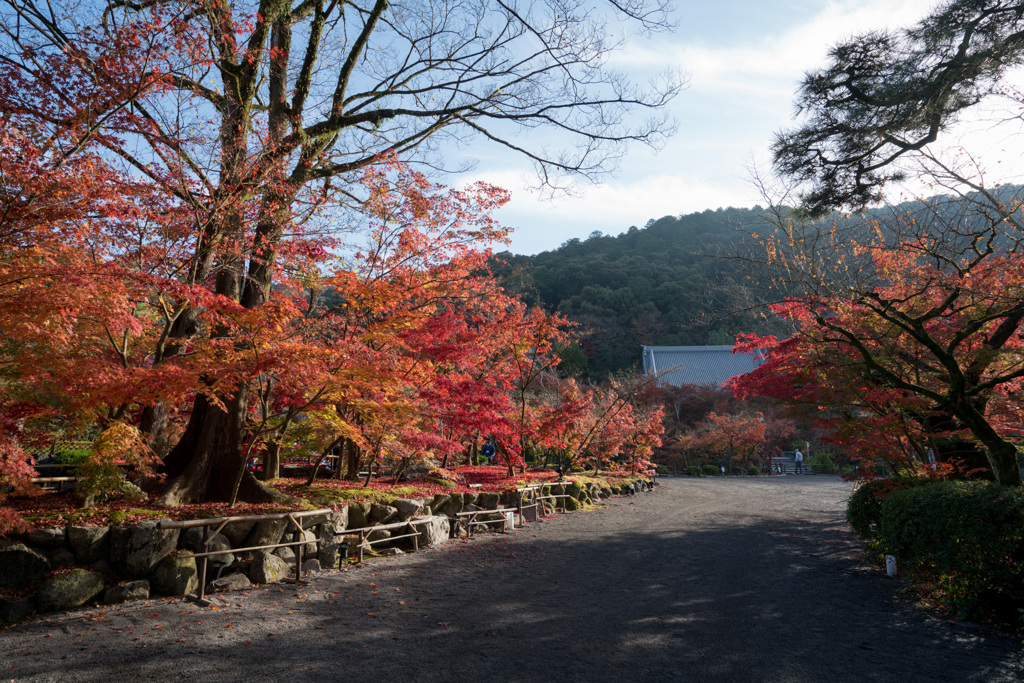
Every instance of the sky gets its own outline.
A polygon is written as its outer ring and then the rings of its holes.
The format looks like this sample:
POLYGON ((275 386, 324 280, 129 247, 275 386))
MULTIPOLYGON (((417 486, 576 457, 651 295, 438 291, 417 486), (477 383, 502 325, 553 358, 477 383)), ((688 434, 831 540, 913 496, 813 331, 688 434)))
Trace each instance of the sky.
POLYGON ((553 249, 572 237, 584 239, 594 231, 615 235, 653 219, 725 207, 750 207, 763 202, 750 180, 750 166, 768 169, 768 148, 774 133, 794 125, 793 97, 803 72, 824 65, 829 47, 853 35, 879 28, 909 26, 925 16, 934 4, 931 0, 715 0, 677 0, 676 14, 679 25, 673 33, 632 40, 611 59, 614 67, 639 75, 677 66, 689 74, 689 86, 669 105, 679 129, 658 154, 641 145, 632 147, 616 172, 596 185, 584 182, 574 186, 572 197, 548 199, 526 189, 534 179, 528 162, 510 155, 481 156, 472 172, 456 179, 456 185, 482 179, 510 190, 513 199, 496 217, 514 230, 510 251, 526 255, 553 249))

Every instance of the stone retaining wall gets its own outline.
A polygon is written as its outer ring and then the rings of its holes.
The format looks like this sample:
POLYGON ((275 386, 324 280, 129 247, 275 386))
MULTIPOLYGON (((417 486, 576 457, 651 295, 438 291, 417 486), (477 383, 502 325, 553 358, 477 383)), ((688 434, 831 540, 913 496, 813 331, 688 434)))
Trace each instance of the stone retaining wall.
MULTIPOLYGON (((129 526, 89 527, 70 525, 63 528, 41 529, 25 536, 0 538, 0 622, 20 620, 34 613, 70 609, 94 602, 113 604, 155 596, 181 596, 198 591, 198 561, 191 554, 200 550, 205 528, 160 529, 154 519, 129 526)), ((303 570, 333 569, 339 566, 341 543, 349 540, 354 547, 359 537, 345 538, 345 530, 410 521, 414 517, 427 520, 413 527, 369 532, 367 538, 376 548, 412 549, 412 537, 388 543, 387 538, 418 532, 418 547, 445 543, 449 534, 448 519, 459 513, 517 506, 518 495, 483 492, 439 495, 423 499, 399 499, 387 505, 356 502, 334 512, 300 518, 303 529, 300 533, 288 519, 228 523, 211 541, 208 550, 223 550, 303 541, 303 570)), ((294 570, 296 554, 291 546, 270 551, 244 551, 211 557, 208 564, 208 590, 231 590, 277 581, 294 570)), ((627 495, 651 485, 645 482, 623 486, 618 490, 570 482, 543 486, 542 495, 570 495, 563 500, 565 509, 571 511, 613 494, 627 495)), ((563 506, 557 501, 545 501, 543 514, 549 514, 563 506)), ((530 502, 536 493, 531 491, 523 501, 530 502)), ((496 512, 495 524, 505 519, 496 512)))

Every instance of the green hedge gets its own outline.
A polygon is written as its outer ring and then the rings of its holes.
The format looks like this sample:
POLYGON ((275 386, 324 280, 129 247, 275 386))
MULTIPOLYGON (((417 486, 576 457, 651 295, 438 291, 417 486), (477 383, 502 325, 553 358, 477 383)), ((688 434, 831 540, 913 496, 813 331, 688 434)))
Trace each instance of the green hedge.
POLYGON ((757 466, 750 466, 747 471, 747 475, 750 476, 757 476, 760 474, 759 469, 757 466))
POLYGON ((722 473, 719 467, 712 465, 708 464, 701 467, 701 472, 706 476, 718 476, 722 473))
POLYGON ((702 470, 698 466, 694 465, 686 467, 686 474, 689 476, 700 476, 702 470))
POLYGON ((872 538, 871 526, 880 522, 883 501, 890 495, 895 492, 930 483, 931 480, 915 478, 902 478, 900 479, 880 479, 867 482, 863 484, 853 493, 847 507, 847 519, 854 531, 863 538, 872 538))
POLYGON ((962 616, 976 616, 984 612, 1002 619, 1011 617, 1015 609, 1024 606, 1024 489, 1004 486, 990 482, 949 481, 932 483, 890 493, 882 502, 877 547, 881 552, 895 555, 903 568, 913 577, 935 582, 941 598, 962 616))

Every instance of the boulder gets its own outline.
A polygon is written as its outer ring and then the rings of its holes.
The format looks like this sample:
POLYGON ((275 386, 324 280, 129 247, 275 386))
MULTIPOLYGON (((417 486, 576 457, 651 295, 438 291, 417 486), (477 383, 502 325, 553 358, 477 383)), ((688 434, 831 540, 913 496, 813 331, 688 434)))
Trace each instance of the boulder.
POLYGON ((458 513, 463 511, 463 503, 461 497, 455 495, 449 496, 448 501, 443 508, 443 513, 451 517, 455 517, 458 513))
POLYGON ((484 492, 479 494, 478 499, 478 504, 481 509, 495 509, 499 506, 500 494, 496 492, 484 492))
POLYGON ((243 547, 243 544, 255 525, 255 521, 239 521, 226 524, 220 533, 224 535, 228 540, 232 548, 243 547))
POLYGON ((66 535, 66 531, 63 526, 58 528, 54 528, 38 529, 30 533, 27 537, 28 543, 45 548, 55 548, 61 546, 65 543, 66 535))
POLYGON ((153 590, 162 594, 181 597, 197 591, 199 586, 196 558, 190 554, 182 553, 164 558, 157 566, 150 579, 153 590))
POLYGON ((109 561, 100 559, 91 564, 91 568, 102 573, 107 581, 108 582, 119 579, 115 570, 109 561))
POLYGON ((420 501, 405 499, 396 499, 392 505, 397 511, 399 521, 407 521, 416 515, 420 514, 423 507, 420 501))
POLYGON ((480 495, 480 494, 476 492, 467 492, 462 495, 464 505, 477 505, 480 495))
POLYGON ((353 529, 357 529, 365 527, 369 525, 369 520, 371 509, 371 505, 367 502, 353 502, 348 505, 348 515, 349 521, 348 528, 353 529))
POLYGON ((433 516, 426 519, 426 521, 415 525, 419 532, 419 536, 418 543, 421 548, 427 546, 443 544, 449 540, 449 529, 450 525, 447 517, 441 516, 433 516))
POLYGON ((310 530, 324 523, 332 513, 320 513, 320 514, 299 518, 297 520, 304 529, 310 530))
MULTIPOLYGON (((46 553, 52 567, 69 566, 75 565, 76 559, 73 553, 66 547, 61 546, 46 553)), ((96 560, 98 562, 103 560, 96 560)))
MULTIPOLYGON (((197 527, 188 529, 182 534, 181 547, 196 553, 222 551, 230 551, 233 547, 228 537, 221 533, 212 536, 204 551, 202 541, 205 534, 205 529, 197 527)), ((230 552, 226 552, 221 554, 208 556, 208 561, 210 565, 228 566, 234 563, 236 559, 235 554, 230 552)))
POLYGON ((281 547, 273 550, 273 554, 280 558, 290 565, 294 564, 296 555, 292 547, 281 547))
POLYGON ((245 590, 252 587, 252 583, 247 576, 241 573, 233 573, 210 582, 207 590, 218 591, 245 590))
POLYGON ((275 582, 288 575, 290 567, 284 560, 277 556, 265 551, 261 551, 256 553, 249 571, 249 579, 254 583, 264 584, 275 582))
POLYGON ((431 460, 428 460, 414 463, 407 467, 402 474, 401 481, 419 479, 427 477, 433 469, 440 466, 438 462, 431 460))
POLYGON ((340 542, 333 541, 328 543, 320 542, 316 559, 318 560, 322 568, 329 569, 333 569, 337 567, 341 558, 340 547, 340 542))
POLYGON ((565 509, 567 512, 576 511, 582 508, 584 506, 580 501, 573 497, 570 497, 563 499, 565 503, 565 509))
POLYGON ((285 533, 292 524, 288 519, 276 519, 274 520, 266 520, 258 522, 245 540, 244 547, 258 547, 280 543, 285 533))
POLYGON ((318 559, 314 558, 303 561, 301 568, 301 572, 305 575, 314 572, 321 572, 321 566, 318 559))
POLYGON ((370 518, 374 521, 378 522, 382 524, 386 524, 392 521, 397 521, 397 519, 399 512, 397 508, 391 505, 384 505, 376 504, 372 506, 370 518))
POLYGON ((391 537, 392 535, 391 531, 384 529, 374 529, 367 534, 365 540, 368 542, 382 541, 391 537))
POLYGON ((0 623, 19 621, 28 617, 35 611, 35 606, 31 597, 18 597, 6 598, 0 595, 0 623))
POLYGON ((123 603, 123 602, 149 599, 150 595, 150 584, 148 580, 140 579, 109 587, 104 593, 102 602, 107 605, 123 603))
POLYGON ((40 583, 51 566, 50 560, 42 553, 19 542, 8 542, 0 547, 0 589, 22 590, 40 583))
POLYGON ((180 529, 159 530, 156 521, 148 520, 129 527, 114 527, 110 533, 110 547, 111 561, 120 572, 132 578, 142 578, 150 575, 158 563, 176 549, 180 529))
MULTIPOLYGON (((306 558, 316 557, 317 551, 317 538, 312 530, 305 530, 301 532, 301 538, 297 531, 295 541, 300 541, 305 540, 306 544, 301 546, 304 560, 306 558)), ((292 548, 295 549, 300 546, 296 546, 292 548)))
POLYGON ((322 567, 332 569, 337 566, 340 558, 339 549, 341 541, 341 535, 347 527, 348 521, 348 509, 346 506, 341 512, 331 513, 327 518, 317 529, 318 550, 317 557, 322 567))
POLYGON ((35 597, 37 609, 42 612, 65 610, 81 606, 101 593, 104 586, 104 580, 101 573, 78 568, 66 573, 52 576, 45 580, 35 597))
POLYGON ((91 562, 109 557, 110 527, 104 526, 100 527, 68 526, 67 531, 67 540, 76 558, 83 562, 91 562))
POLYGON ((449 500, 449 496, 445 494, 435 494, 429 505, 431 514, 436 514, 441 510, 442 510, 449 500))
POLYGON ((326 543, 338 542, 338 538, 347 528, 349 519, 347 506, 339 512, 334 512, 328 515, 324 521, 316 527, 314 531, 317 541, 321 546, 326 543))

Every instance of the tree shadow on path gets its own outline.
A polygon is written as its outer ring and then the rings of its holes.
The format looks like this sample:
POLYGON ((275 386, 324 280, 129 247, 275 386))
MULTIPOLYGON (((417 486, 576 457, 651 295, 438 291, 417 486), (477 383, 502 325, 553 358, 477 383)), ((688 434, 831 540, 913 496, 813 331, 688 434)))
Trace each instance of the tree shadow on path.
POLYGON ((616 503, 605 509, 549 519, 508 535, 494 534, 411 555, 375 560, 356 570, 322 575, 304 587, 268 588, 228 597, 229 603, 218 610, 202 610, 182 601, 125 607, 97 619, 79 614, 49 624, 37 621, 5 634, 0 653, 17 665, 18 680, 163 680, 179 676, 197 680, 261 680, 540 681, 947 681, 1020 681, 1024 676, 1019 642, 969 626, 946 622, 916 608, 896 593, 894 581, 861 561, 858 542, 835 510, 744 515, 721 508, 692 511, 658 494, 616 503), (71 655, 70 661, 22 654, 34 642, 71 655), (110 640, 119 653, 93 645, 110 640), (88 625, 89 637, 75 636, 88 625))

